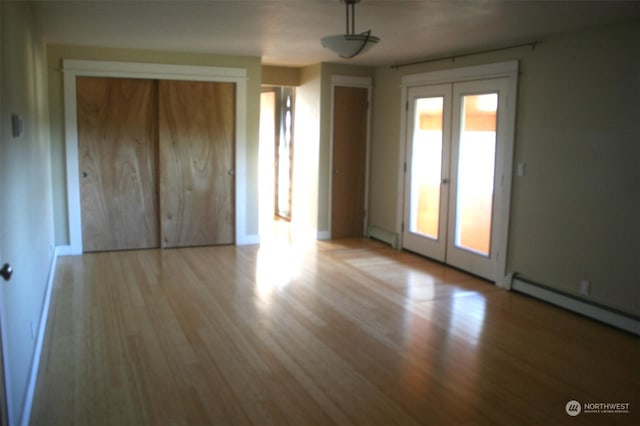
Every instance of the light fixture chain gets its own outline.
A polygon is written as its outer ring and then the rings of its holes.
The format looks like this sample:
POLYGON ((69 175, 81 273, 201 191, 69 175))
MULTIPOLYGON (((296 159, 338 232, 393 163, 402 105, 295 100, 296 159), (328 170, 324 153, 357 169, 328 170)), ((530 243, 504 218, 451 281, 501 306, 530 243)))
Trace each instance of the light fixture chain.
POLYGON ((350 3, 351 11, 351 33, 349 34, 355 34, 355 2, 351 2, 353 3, 350 3))

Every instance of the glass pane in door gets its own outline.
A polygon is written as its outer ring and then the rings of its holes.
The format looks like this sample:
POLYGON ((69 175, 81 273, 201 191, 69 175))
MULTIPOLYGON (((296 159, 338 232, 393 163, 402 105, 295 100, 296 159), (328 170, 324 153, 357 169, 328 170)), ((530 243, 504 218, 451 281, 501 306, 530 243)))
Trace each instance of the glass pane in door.
POLYGON ((488 94, 465 95, 461 98, 462 104, 460 136, 458 150, 455 225, 455 246, 479 254, 488 256, 490 251, 495 165, 498 94, 493 92, 488 94))
POLYGON ((275 205, 276 209, 275 214, 280 217, 289 220, 291 219, 292 189, 293 151, 293 88, 285 87, 280 90, 282 95, 279 113, 280 120, 279 135, 276 145, 276 153, 275 164, 276 168, 275 181, 275 205))
POLYGON ((416 99, 412 145, 411 174, 410 218, 409 231, 437 240, 438 238, 440 203, 440 192, 442 161, 443 135, 443 97, 430 97, 416 99))

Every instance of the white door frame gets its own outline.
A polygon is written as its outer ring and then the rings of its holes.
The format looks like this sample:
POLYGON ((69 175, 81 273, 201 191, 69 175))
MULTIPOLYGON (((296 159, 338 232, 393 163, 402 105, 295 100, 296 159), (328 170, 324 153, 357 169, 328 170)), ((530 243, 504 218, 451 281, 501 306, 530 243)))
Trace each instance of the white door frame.
POLYGON ((371 106, 372 78, 368 77, 333 75, 331 79, 330 145, 329 159, 328 164, 328 174, 329 178, 328 185, 328 198, 327 202, 328 210, 328 230, 318 233, 318 240, 331 239, 332 219, 332 203, 333 161, 334 139, 334 119, 335 87, 354 87, 367 89, 367 100, 369 106, 367 110, 366 137, 365 182, 364 206, 365 211, 363 235, 366 235, 368 220, 369 180, 370 160, 370 140, 371 106))
POLYGON ((179 80, 229 82, 236 83, 235 139, 235 216, 235 239, 237 245, 254 243, 255 237, 246 233, 246 195, 247 191, 246 170, 247 157, 246 150, 246 90, 247 71, 243 68, 234 68, 161 64, 117 62, 86 60, 73 60, 65 59, 63 62, 64 84, 65 135, 67 188, 67 203, 70 244, 64 254, 78 255, 82 253, 81 201, 80 196, 78 147, 76 79, 80 76, 157 79, 162 80, 179 80))
POLYGON ((407 127, 409 121, 408 112, 408 89, 412 87, 450 83, 455 83, 496 78, 507 78, 509 96, 506 100, 507 104, 506 119, 507 123, 504 142, 503 173, 496 180, 500 185, 495 189, 501 191, 502 202, 496 216, 496 285, 502 287, 508 287, 508 278, 506 272, 506 256, 507 252, 513 168, 513 161, 518 68, 519 64, 517 60, 504 62, 408 75, 402 77, 401 86, 401 124, 400 128, 398 193, 396 230, 400 237, 400 247, 402 247, 402 229, 404 225, 405 211, 405 193, 408 189, 406 185, 405 172, 407 160, 406 156, 407 150, 406 145, 410 136, 407 127))

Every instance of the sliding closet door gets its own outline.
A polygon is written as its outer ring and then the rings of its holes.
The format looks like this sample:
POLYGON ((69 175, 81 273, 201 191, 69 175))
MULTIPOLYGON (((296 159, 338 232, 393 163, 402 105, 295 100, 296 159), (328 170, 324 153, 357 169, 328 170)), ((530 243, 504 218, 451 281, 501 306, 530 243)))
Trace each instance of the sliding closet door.
POLYGON ((83 251, 93 251, 150 248, 159 246, 157 182, 157 106, 156 82, 151 80, 110 78, 78 77, 77 82, 77 113, 83 251))
POLYGON ((235 229, 234 171, 235 83, 177 81, 159 81, 159 129, 160 207, 162 247, 171 247, 228 244, 234 243, 235 229))

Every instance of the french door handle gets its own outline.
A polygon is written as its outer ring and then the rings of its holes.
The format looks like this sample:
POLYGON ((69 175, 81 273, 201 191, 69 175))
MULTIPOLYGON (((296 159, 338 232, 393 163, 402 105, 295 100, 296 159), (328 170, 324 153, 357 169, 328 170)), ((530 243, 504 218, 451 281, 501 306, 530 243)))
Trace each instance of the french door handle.
POLYGON ((5 281, 9 281, 13 273, 13 270, 10 264, 7 263, 6 262, 0 270, 0 276, 2 276, 3 277, 5 281))

